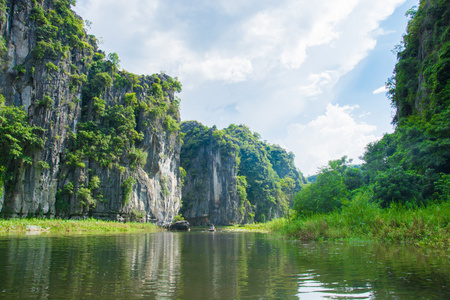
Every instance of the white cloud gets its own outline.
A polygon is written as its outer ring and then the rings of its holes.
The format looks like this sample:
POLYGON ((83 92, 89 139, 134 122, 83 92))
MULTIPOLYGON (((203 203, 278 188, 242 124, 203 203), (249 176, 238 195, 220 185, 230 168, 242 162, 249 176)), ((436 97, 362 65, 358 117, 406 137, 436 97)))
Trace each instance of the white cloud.
POLYGON ((232 82, 238 82, 246 80, 247 76, 252 73, 253 70, 251 61, 247 59, 238 57, 230 58, 222 57, 219 55, 207 55, 204 60, 189 61, 181 66, 181 72, 187 76, 198 75, 202 77, 206 80, 221 80, 229 83, 232 82))
MULTIPOLYGON (((391 30, 384 30, 379 26, 401 3, 414 0, 276 0, 219 0, 215 1, 199 0, 194 4, 183 0, 78 0, 76 10, 85 18, 93 22, 92 33, 102 38, 105 44, 99 46, 108 52, 117 52, 121 60, 121 66, 129 71, 140 74, 150 74, 161 71, 180 78, 183 86, 181 115, 183 119, 195 119, 210 126, 214 124, 226 126, 231 123, 244 123, 270 141, 288 135, 287 144, 298 157, 306 157, 302 149, 310 149, 309 144, 320 145, 319 149, 311 150, 309 166, 299 161, 299 167, 308 172, 315 172, 311 168, 324 164, 335 155, 352 155, 353 146, 361 150, 365 142, 373 137, 373 126, 356 122, 350 114, 354 106, 327 106, 331 102, 336 103, 337 88, 343 77, 351 72, 370 54, 377 44, 377 39, 391 30), (310 122, 306 118, 303 125, 292 123, 301 118, 313 117, 326 109, 326 114, 310 122), (338 129, 341 139, 335 139, 331 131, 338 129), (297 138, 302 131, 309 139, 297 138), (321 136, 329 136, 330 144, 321 136), (309 136, 309 132, 315 132, 316 136, 309 136)), ((365 112, 371 110, 364 107, 365 112)))
POLYGON ((351 114, 353 110, 357 109, 357 106, 343 106, 328 104, 324 115, 320 115, 315 119, 305 125, 301 124, 293 124, 288 127, 288 137, 279 143, 296 153, 296 166, 306 175, 311 175, 316 173, 319 168, 326 165, 329 160, 336 159, 346 155, 357 163, 359 158, 363 153, 366 145, 378 139, 374 134, 376 130, 376 126, 370 125, 355 121, 351 114))
POLYGON ((372 94, 378 94, 385 93, 389 90, 385 87, 387 86, 384 86, 380 87, 372 92, 374 93, 372 94))
POLYGON ((175 76, 181 75, 188 80, 189 84, 200 86, 204 81, 217 80, 227 82, 237 82, 270 76, 274 69, 285 68, 289 70, 298 70, 297 77, 302 81, 309 77, 314 85, 314 74, 325 74, 333 71, 335 79, 327 82, 321 80, 322 88, 309 87, 307 95, 316 95, 327 86, 332 87, 339 78, 351 70, 377 44, 371 33, 377 31, 379 22, 391 14, 394 8, 404 0, 384 0, 374 1, 352 0, 320 0, 313 2, 305 0, 284 0, 276 2, 256 0, 243 4, 239 1, 220 1, 214 4, 204 0, 200 0, 195 6, 180 0, 169 3, 164 1, 125 0, 79 0, 77 9, 84 17, 93 21, 93 29, 97 36, 103 36, 107 50, 118 52, 125 68, 138 73, 151 73, 163 70, 175 76), (314 61, 314 66, 309 65, 314 61))
POLYGON ((337 75, 335 71, 325 71, 319 74, 312 74, 308 76, 309 84, 305 86, 303 86, 299 88, 302 93, 307 96, 316 96, 321 94, 324 92, 324 88, 334 84, 337 80, 336 75, 337 75))

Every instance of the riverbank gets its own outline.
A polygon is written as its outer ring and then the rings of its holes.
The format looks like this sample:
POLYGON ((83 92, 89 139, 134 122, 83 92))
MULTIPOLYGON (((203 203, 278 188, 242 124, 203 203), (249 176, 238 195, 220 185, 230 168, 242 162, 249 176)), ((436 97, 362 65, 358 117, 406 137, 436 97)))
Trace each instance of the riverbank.
POLYGON ((221 227, 222 232, 223 231, 236 232, 254 232, 269 233, 270 231, 268 228, 268 223, 255 223, 253 224, 238 224, 230 226, 227 226, 221 227))
POLYGON ((122 223, 110 221, 103 221, 94 219, 78 220, 45 219, 44 219, 30 218, 32 219, 0 219, 0 234, 23 234, 27 233, 36 234, 40 233, 45 234, 101 234, 122 233, 155 232, 161 230, 158 226, 150 223, 142 223, 132 222, 122 223))
POLYGON ((320 241, 324 240, 335 241, 341 241, 362 240, 395 244, 408 244, 422 247, 437 248, 450 251, 450 202, 430 205, 426 207, 406 208, 401 206, 384 209, 373 203, 362 200, 346 204, 341 211, 337 211, 327 214, 319 214, 304 218, 284 219, 279 219, 263 224, 268 231, 302 241, 320 241))

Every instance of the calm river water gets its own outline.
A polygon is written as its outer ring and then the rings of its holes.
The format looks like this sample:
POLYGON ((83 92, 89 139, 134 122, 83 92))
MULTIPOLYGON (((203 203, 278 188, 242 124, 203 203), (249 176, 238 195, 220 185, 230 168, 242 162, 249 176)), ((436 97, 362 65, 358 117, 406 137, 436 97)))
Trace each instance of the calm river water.
POLYGON ((308 244, 277 239, 262 233, 243 233, 193 231, 189 232, 167 232, 102 236, 16 236, 0 237, 0 298, 39 299, 322 299, 450 299, 450 260, 448 255, 429 251, 420 251, 406 247, 389 247, 378 245, 355 245, 318 243, 308 244))

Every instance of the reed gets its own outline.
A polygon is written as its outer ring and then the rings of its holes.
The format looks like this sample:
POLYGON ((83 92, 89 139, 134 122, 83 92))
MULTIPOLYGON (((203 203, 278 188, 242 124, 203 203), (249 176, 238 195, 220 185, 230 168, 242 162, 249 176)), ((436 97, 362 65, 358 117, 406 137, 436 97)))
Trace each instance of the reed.
POLYGON ((274 220, 264 225, 269 230, 295 239, 307 241, 332 240, 336 241, 355 240, 367 240, 379 242, 412 244, 420 246, 441 248, 450 250, 450 202, 435 204, 424 207, 407 208, 403 206, 392 206, 386 209, 382 209, 376 204, 371 202, 365 197, 361 197, 343 205, 342 211, 337 211, 327 214, 318 214, 303 218, 296 218, 289 220, 284 219, 274 220))

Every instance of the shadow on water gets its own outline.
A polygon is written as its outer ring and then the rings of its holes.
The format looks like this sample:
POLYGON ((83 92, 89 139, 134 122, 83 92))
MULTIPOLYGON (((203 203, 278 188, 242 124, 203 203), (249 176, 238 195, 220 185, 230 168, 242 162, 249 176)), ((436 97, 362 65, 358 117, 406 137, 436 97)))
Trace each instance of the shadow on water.
POLYGON ((190 232, 167 232, 103 236, 62 236, 0 237, 0 298, 81 299, 85 298, 168 299, 316 299, 320 298, 345 299, 441 299, 450 294, 450 264, 448 255, 404 247, 375 245, 315 244, 303 244, 277 239, 262 233, 209 232, 205 230, 194 230, 190 232))

